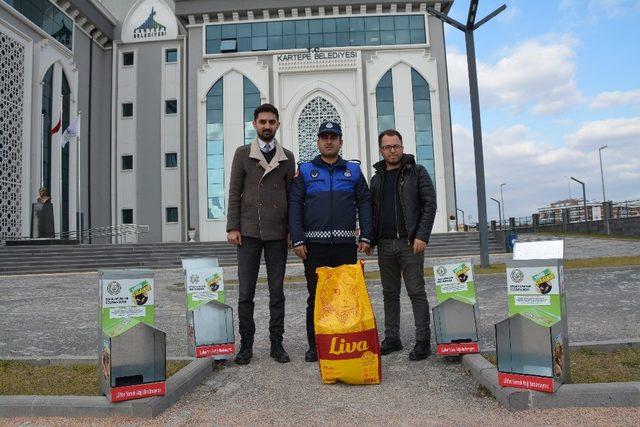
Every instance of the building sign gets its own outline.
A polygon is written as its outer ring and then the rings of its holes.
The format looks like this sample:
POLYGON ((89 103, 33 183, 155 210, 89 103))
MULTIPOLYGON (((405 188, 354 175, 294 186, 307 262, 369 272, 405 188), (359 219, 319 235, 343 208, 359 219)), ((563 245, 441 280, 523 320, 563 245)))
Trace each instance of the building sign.
POLYGON ((126 43, 177 39, 177 24, 175 16, 170 7, 162 0, 140 0, 129 12, 124 22, 122 32, 122 41, 126 43))
POLYGON ((337 59, 335 60, 344 59, 352 59, 357 58, 357 51, 321 51, 317 48, 315 48, 303 53, 299 53, 281 54, 276 56, 279 62, 296 61, 326 60, 337 59))

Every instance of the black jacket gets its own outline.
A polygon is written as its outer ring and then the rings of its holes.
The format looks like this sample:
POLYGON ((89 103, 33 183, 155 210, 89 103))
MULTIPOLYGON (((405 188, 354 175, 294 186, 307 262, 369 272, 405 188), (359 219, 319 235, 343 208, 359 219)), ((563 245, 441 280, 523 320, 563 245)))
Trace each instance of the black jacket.
MULTIPOLYGON (((416 163, 413 155, 403 154, 401 161, 400 171, 397 187, 400 197, 401 209, 409 240, 417 238, 428 243, 433 225, 437 207, 435 190, 429 175, 424 167, 416 163)), ((375 174, 371 181, 371 193, 373 205, 374 227, 374 234, 377 241, 381 236, 381 227, 380 214, 386 165, 384 159, 374 164, 375 174)))

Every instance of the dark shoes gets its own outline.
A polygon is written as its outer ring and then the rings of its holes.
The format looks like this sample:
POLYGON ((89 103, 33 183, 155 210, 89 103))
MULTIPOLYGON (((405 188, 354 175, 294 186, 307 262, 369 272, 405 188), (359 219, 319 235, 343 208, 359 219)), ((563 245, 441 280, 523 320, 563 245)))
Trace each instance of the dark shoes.
POLYGON ((317 362, 318 360, 317 352, 316 348, 312 347, 310 347, 305 354, 305 361, 308 362, 317 362))
POLYGON ((237 354, 235 359, 235 363, 239 365, 245 365, 250 363, 253 354, 252 353, 252 347, 253 346, 242 343, 241 346, 240 350, 237 354))
POLYGON ((283 347, 282 343, 278 342, 272 342, 271 345, 270 355, 273 359, 279 363, 286 363, 290 361, 290 357, 289 356, 283 347))
POLYGON ((409 357, 410 360, 415 361, 422 360, 428 358, 431 354, 430 341, 417 341, 412 351, 410 352, 409 357))
POLYGON ((392 353, 392 352, 401 351, 403 348, 401 341, 399 339, 385 338, 382 343, 381 346, 381 353, 382 355, 386 355, 392 353))

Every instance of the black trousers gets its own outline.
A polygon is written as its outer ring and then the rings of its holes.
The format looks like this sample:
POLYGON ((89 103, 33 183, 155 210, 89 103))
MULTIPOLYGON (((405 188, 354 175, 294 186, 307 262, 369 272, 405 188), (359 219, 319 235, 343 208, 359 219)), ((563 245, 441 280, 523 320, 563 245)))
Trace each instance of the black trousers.
POLYGON ((270 320, 269 324, 270 340, 274 342, 282 342, 284 330, 285 300, 283 285, 288 250, 286 240, 265 241, 250 237, 242 236, 242 244, 237 247, 239 293, 238 306, 239 330, 242 342, 252 346, 255 333, 254 310, 254 298, 262 251, 264 248, 264 253, 269 291, 269 298, 270 320))
POLYGON ((316 268, 321 267, 336 267, 347 264, 353 264, 357 262, 357 246, 354 244, 330 244, 310 243, 306 245, 307 249, 307 258, 304 262, 306 280, 309 295, 307 302, 306 321, 307 337, 310 348, 315 348, 315 339, 314 316, 315 301, 317 282, 316 268))

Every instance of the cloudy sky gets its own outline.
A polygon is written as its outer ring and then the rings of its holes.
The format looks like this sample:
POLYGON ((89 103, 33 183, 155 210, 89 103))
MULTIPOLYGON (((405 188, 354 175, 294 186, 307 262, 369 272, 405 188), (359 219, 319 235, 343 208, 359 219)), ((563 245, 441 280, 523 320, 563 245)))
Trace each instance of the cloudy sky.
MULTIPOLYGON (((503 189, 506 216, 524 217, 553 201, 582 195, 581 187, 568 179, 571 175, 586 183, 587 200, 602 200, 598 149, 602 145, 609 145, 602 151, 607 200, 640 199, 640 24, 640 0, 480 0, 478 18, 482 18, 502 4, 507 3, 507 10, 479 29, 475 34, 481 108, 488 210, 488 219, 498 219, 497 206, 489 197, 500 198, 499 184, 506 183, 503 189)), ((467 220, 477 221, 477 209, 472 132, 464 38, 460 31, 447 25, 446 38, 451 99, 458 207, 464 210, 467 220)), ((458 21, 466 22, 469 0, 457 0, 449 15, 458 21)))

